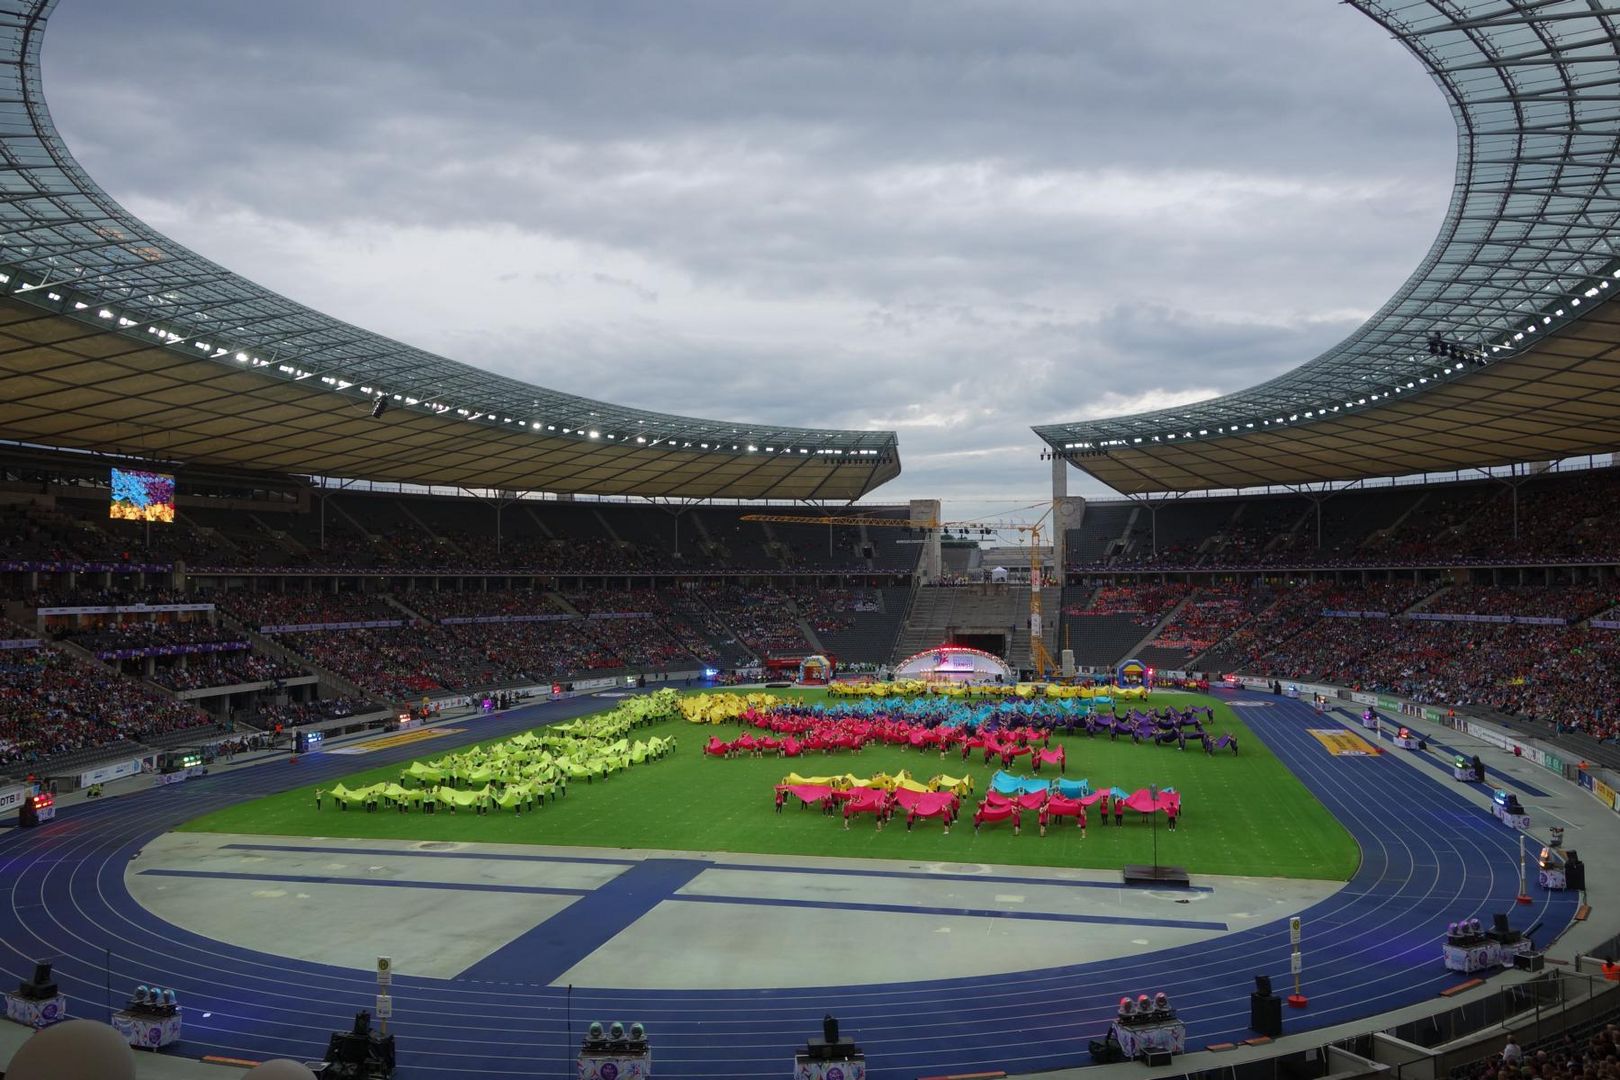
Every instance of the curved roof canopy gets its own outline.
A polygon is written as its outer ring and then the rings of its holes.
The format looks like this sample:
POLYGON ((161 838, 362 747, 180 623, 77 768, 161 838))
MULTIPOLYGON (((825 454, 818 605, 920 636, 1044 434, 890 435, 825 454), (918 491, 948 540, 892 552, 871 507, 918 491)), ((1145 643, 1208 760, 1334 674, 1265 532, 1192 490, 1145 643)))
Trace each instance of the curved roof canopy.
POLYGON ((1451 105, 1459 133, 1457 181, 1443 224, 1426 257, 1393 297, 1344 341, 1282 376, 1238 393, 1150 413, 1035 427, 1054 452, 1122 492, 1179 491, 1364 478, 1457 467, 1497 465, 1611 451, 1620 443, 1620 318, 1609 301, 1620 289, 1615 243, 1620 188, 1620 8, 1604 0, 1348 0, 1387 29, 1427 67, 1451 105))
POLYGON ((628 408, 530 385, 413 348, 315 311, 248 281, 170 240, 126 211, 79 168, 52 123, 42 92, 38 55, 52 0, 0 0, 0 432, 4 437, 66 447, 139 453, 178 462, 242 465, 288 472, 478 487, 678 497, 855 499, 900 472, 895 433, 795 428, 683 417, 628 408), (383 417, 370 415, 379 396, 388 402, 383 417))

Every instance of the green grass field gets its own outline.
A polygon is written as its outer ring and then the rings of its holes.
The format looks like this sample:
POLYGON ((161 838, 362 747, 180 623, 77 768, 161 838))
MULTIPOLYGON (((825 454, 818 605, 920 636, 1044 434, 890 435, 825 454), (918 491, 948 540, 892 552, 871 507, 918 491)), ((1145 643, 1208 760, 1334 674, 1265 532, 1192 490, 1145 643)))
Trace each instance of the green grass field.
MULTIPOLYGON (((1152 861, 1154 830, 1129 810, 1124 828, 1098 827, 1094 813, 1084 841, 1071 823, 1040 836, 1030 813, 1022 835, 1014 837, 1006 824, 988 825, 976 837, 969 818, 994 769, 971 759, 886 747, 792 759, 708 759, 699 750, 711 733, 730 739, 738 729, 670 722, 636 732, 679 737, 675 755, 592 784, 574 783, 566 798, 521 816, 338 811, 329 799, 316 811, 313 785, 270 796, 192 820, 184 830, 276 835, 431 840, 897 859, 923 863, 946 862, 1110 868, 1152 861), (858 816, 850 829, 792 800, 780 816, 773 810, 773 785, 791 770, 804 775, 893 772, 903 769, 924 780, 937 773, 974 776, 977 792, 948 836, 933 820, 908 833, 900 822, 878 831, 869 816, 858 816)), ((1182 792, 1184 811, 1176 833, 1157 827, 1158 860, 1204 874, 1348 879, 1359 863, 1358 846, 1340 824, 1224 705, 1198 695, 1154 694, 1155 702, 1193 699, 1216 708, 1215 731, 1234 731, 1243 752, 1219 755, 1082 736, 1063 739, 1068 752, 1067 776, 1131 791, 1155 783, 1182 792)), ((345 776, 349 788, 398 777, 401 764, 345 776)), ((448 752, 427 740, 419 757, 432 760, 448 752)))

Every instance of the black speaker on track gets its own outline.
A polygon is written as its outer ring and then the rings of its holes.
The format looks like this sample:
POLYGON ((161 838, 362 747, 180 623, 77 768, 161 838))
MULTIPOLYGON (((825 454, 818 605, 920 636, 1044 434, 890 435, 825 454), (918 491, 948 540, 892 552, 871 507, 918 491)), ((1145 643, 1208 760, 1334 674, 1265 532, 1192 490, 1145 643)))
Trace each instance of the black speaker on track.
POLYGON ((1142 1061, 1149 1067, 1165 1067, 1171 1065, 1173 1056, 1170 1051, 1156 1050, 1151 1050, 1143 1052, 1142 1061))
POLYGON ((1282 998, 1270 995, 1251 994, 1251 1013, 1250 1028, 1258 1034, 1274 1038, 1280 1037, 1282 1033, 1282 998))

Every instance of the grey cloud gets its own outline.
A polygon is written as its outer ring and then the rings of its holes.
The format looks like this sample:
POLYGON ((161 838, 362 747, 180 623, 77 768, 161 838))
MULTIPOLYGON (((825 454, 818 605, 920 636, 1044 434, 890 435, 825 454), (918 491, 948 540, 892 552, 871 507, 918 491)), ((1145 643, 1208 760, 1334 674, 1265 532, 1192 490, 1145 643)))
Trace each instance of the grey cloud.
POLYGON ((369 4, 66 0, 52 17, 45 84, 71 148, 115 196, 160 215, 176 237, 241 272, 372 328, 475 364, 572 391, 680 413, 792 424, 900 427, 906 474, 878 496, 1040 492, 1047 482, 1028 424, 1090 415, 1103 402, 1160 392, 1233 390, 1276 374, 1331 344, 1392 292, 1421 256, 1445 207, 1454 150, 1449 115, 1427 78, 1373 23, 1341 5, 1247 0, 1193 4, 1172 0, 930 0, 877 5, 823 0, 682 0, 369 4), (451 269, 464 285, 425 305, 379 293, 401 255, 386 245, 407 235, 428 266, 433 235, 481 249, 451 269), (493 286, 518 290, 523 321, 481 297, 484 260, 493 286), (311 236, 346 245, 343 272, 311 236))

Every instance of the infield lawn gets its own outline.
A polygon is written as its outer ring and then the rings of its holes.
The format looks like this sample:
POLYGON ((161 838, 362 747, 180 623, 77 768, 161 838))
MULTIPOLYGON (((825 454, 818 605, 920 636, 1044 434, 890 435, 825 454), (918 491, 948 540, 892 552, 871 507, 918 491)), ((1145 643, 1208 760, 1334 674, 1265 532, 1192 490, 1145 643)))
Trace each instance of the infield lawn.
MULTIPOLYGON (((1023 834, 1014 837, 1008 823, 987 825, 975 836, 970 815, 996 767, 981 764, 982 758, 887 747, 790 758, 710 759, 699 751, 711 733, 730 740, 739 729, 669 721, 634 733, 679 737, 677 753, 589 784, 574 782, 565 797, 531 813, 447 814, 340 811, 329 798, 316 811, 313 785, 254 800, 192 820, 182 830, 276 835, 535 844, 716 853, 743 852, 938 862, 1113 868, 1152 861, 1156 834, 1158 860, 1196 873, 1347 880, 1359 865, 1360 851, 1351 836, 1224 704, 1202 695, 1157 692, 1151 704, 1209 704, 1216 710, 1212 733, 1235 733, 1242 752, 1216 754, 1082 736, 1061 738, 1069 756, 1065 776, 1130 791, 1156 783, 1182 793, 1183 813, 1174 833, 1127 810, 1124 827, 1100 827, 1093 812, 1084 841, 1071 821, 1040 836, 1032 813, 1025 813, 1023 834), (792 800, 780 815, 773 810, 773 786, 792 770, 804 775, 894 773, 904 769, 923 781, 938 773, 973 776, 976 794, 965 800, 963 817, 946 836, 937 821, 924 822, 908 833, 900 819, 879 832, 869 816, 857 816, 851 827, 792 800)), ((402 764, 362 771, 342 780, 350 788, 398 778, 402 764)), ((451 751, 423 743, 423 761, 451 751)))

